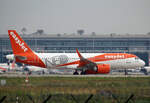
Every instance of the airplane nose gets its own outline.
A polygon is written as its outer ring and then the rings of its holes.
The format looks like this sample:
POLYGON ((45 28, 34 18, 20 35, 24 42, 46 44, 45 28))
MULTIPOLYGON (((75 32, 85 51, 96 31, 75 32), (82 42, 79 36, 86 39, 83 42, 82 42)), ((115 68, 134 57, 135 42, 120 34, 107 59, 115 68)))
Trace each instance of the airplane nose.
POLYGON ((140 62, 141 66, 145 66, 145 63, 142 59, 140 62))

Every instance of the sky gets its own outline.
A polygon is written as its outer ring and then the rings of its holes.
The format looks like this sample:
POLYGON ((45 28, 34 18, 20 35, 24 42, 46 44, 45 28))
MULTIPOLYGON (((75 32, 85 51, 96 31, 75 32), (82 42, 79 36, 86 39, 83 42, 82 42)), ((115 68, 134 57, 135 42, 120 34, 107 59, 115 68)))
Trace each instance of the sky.
POLYGON ((68 34, 75 33, 78 29, 82 29, 86 32, 84 33, 91 34, 89 33, 94 32, 98 34, 107 34, 111 33, 124 34, 128 33, 133 34, 145 34, 149 32, 150 32, 150 0, 0 0, 0 34, 7 34, 8 29, 14 29, 18 31, 16 32, 21 32, 21 30, 24 26, 27 30, 27 33, 32 33, 39 29, 43 29, 45 33, 50 34, 56 34, 61 33, 59 34, 68 33, 68 34))

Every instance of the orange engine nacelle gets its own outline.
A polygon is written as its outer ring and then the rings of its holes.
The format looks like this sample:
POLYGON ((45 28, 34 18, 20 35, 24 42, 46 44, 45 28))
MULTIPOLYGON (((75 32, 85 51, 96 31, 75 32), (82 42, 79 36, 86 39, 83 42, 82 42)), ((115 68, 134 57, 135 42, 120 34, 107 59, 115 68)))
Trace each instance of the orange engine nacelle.
POLYGON ((97 73, 102 74, 106 74, 110 72, 110 65, 108 64, 101 64, 97 65, 98 70, 97 68, 97 73))
POLYGON ((108 64, 99 64, 95 67, 97 68, 96 72, 95 70, 86 70, 85 74, 106 74, 110 72, 110 65, 108 64))

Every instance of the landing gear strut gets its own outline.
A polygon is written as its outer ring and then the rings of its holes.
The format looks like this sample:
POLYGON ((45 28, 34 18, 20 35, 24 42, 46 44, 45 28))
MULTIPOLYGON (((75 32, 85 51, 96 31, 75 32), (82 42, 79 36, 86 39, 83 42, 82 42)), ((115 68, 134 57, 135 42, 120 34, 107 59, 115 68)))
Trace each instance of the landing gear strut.
POLYGON ((84 75, 86 74, 85 71, 80 71, 82 72, 79 74, 84 75))
POLYGON ((125 71, 125 75, 128 75, 128 72, 126 68, 125 71))
POLYGON ((75 72, 74 71, 73 75, 79 75, 78 71, 76 69, 75 72))

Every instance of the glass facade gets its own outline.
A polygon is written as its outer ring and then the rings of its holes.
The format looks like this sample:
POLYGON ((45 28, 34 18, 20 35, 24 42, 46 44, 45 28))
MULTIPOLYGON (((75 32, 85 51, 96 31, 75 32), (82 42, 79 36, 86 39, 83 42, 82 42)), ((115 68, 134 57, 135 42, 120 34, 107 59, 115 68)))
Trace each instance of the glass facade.
MULTIPOLYGON (((139 38, 140 37, 135 37, 137 36, 130 38, 132 37, 108 37, 94 36, 95 37, 89 36, 76 36, 72 37, 62 36, 61 37, 57 36, 52 36, 44 35, 42 36, 24 36, 22 37, 32 50, 36 51, 37 52, 48 52, 52 53, 56 52, 58 53, 62 53, 67 52, 65 53, 71 52, 75 52, 76 47, 77 48, 81 51, 79 52, 93 52, 98 53, 117 52, 136 53, 148 53, 149 55, 150 49, 150 36, 146 37, 143 36, 139 38)), ((9 39, 7 35, 1 35, 0 38, 0 62, 6 62, 5 54, 6 55, 12 53, 12 51, 9 39)))

